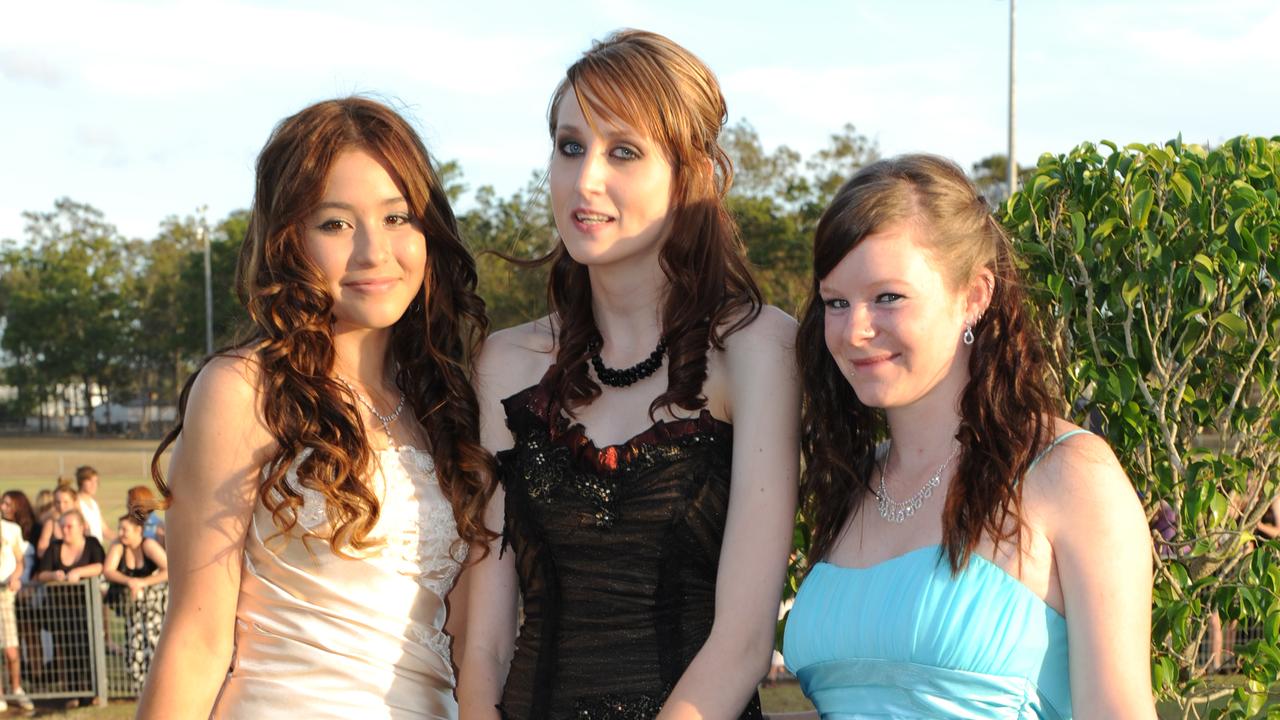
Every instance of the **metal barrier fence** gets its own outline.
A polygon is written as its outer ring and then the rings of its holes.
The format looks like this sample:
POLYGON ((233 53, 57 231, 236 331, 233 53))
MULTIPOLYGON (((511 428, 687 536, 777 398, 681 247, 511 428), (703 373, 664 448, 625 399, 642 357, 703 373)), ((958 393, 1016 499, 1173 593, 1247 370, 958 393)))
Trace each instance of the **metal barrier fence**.
MULTIPOLYGON (((83 698, 134 697, 140 691, 160 630, 168 600, 167 584, 162 583, 145 588, 136 599, 126 587, 108 584, 95 577, 71 583, 57 582, 26 586, 15 596, 15 613, 19 642, 21 681, 27 696, 34 700, 83 698)), ((5 696, 12 692, 7 673, 2 673, 5 696)))

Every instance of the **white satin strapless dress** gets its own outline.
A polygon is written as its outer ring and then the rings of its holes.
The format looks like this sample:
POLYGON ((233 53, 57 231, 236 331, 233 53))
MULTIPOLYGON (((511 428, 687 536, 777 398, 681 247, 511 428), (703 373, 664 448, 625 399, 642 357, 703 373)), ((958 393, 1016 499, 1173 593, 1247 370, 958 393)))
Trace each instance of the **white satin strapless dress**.
POLYGON ((211 714, 213 718, 456 719, 449 637, 442 630, 446 615, 445 599, 465 559, 465 545, 459 543, 452 508, 439 487, 431 456, 408 446, 380 451, 373 485, 382 501, 380 518, 369 538, 383 541, 369 551, 346 551, 356 559, 335 556, 327 543, 328 527, 322 495, 298 483, 296 469, 305 454, 290 469, 287 480, 305 499, 298 515, 299 525, 289 535, 279 535, 268 510, 257 502, 247 534, 238 605, 234 662, 211 714))

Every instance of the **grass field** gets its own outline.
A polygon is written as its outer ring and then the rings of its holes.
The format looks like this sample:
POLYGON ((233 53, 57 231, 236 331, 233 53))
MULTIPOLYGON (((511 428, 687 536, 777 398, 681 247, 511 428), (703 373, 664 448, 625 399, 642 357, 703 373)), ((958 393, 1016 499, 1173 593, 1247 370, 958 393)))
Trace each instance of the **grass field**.
POLYGON ((0 437, 0 492, 15 489, 23 490, 34 503, 36 493, 43 489, 53 489, 59 476, 73 479, 77 466, 88 465, 97 468, 101 481, 97 498, 106 518, 114 525, 115 518, 125 513, 125 499, 128 488, 141 484, 152 486, 149 468, 151 456, 158 444, 157 440, 91 439, 47 437, 0 437))

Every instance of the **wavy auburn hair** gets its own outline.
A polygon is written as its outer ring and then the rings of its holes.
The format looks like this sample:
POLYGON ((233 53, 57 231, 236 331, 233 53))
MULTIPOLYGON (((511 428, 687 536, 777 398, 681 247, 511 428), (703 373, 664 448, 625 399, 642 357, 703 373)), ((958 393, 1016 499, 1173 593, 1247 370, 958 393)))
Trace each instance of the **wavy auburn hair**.
MULTIPOLYGON (((335 356, 331 328, 333 302, 320 271, 310 260, 304 244, 307 217, 321 201, 330 167, 342 152, 362 150, 380 161, 408 203, 410 217, 426 238, 428 260, 422 287, 391 331, 387 362, 396 369, 395 382, 406 398, 406 407, 425 430, 443 492, 451 503, 461 541, 486 544, 496 536, 482 525, 483 509, 491 492, 491 457, 479 443, 478 403, 468 377, 470 362, 488 326, 482 299, 475 292, 477 278, 474 261, 460 240, 454 215, 425 148, 413 128, 392 109, 368 99, 354 97, 316 103, 279 123, 258 158, 254 201, 237 265, 237 293, 252 322, 248 338, 213 355, 248 354, 259 368, 261 412, 278 447, 257 488, 280 533, 294 529, 302 496, 284 481, 289 467, 307 448, 311 451, 297 470, 304 484, 324 494, 334 554, 343 555, 344 548, 364 549, 374 543, 367 538, 380 516, 380 502, 365 478, 375 459, 352 392, 332 376, 335 356)), ((179 436, 196 370, 183 388, 179 402, 179 421, 153 455, 152 478, 166 500, 172 497, 158 466, 161 453, 179 436)))
POLYGON ((801 481, 801 504, 814 529, 810 559, 822 559, 831 549, 847 521, 872 497, 876 441, 888 432, 883 413, 861 403, 826 347, 824 332, 824 305, 818 291, 819 282, 865 237, 895 222, 919 222, 931 256, 953 292, 967 286, 978 269, 986 266, 995 277, 991 304, 973 328, 974 338, 968 365, 969 377, 960 400, 961 421, 956 436, 960 449, 955 479, 947 493, 943 514, 943 544, 953 573, 963 568, 983 536, 1020 545, 1022 525, 1022 478, 1046 442, 1055 407, 1042 340, 1028 314, 1013 247, 970 180, 956 164, 937 156, 916 154, 879 161, 859 170, 838 192, 820 220, 814 239, 814 269, 810 295, 798 331, 797 351, 802 379, 802 447, 805 463, 801 481))
MULTIPOLYGON (((550 134, 555 141, 558 105, 571 95, 594 128, 595 116, 620 121, 643 133, 664 151, 673 171, 671 207, 659 262, 669 283, 662 311, 662 336, 668 347, 668 387, 650 406, 650 416, 661 406, 697 410, 706 404, 701 389, 707 375, 707 353, 710 348, 723 349, 726 337, 751 323, 760 312, 763 297, 749 271, 738 228, 723 202, 733 177, 732 163, 717 141, 728 114, 716 77, 697 57, 664 36, 639 30, 620 30, 599 41, 569 68, 551 99, 548 114, 550 134)), ((587 372, 591 349, 604 343, 594 320, 588 268, 571 257, 562 240, 543 261, 552 263, 547 297, 553 317, 558 319, 557 356, 549 377, 554 415, 590 402, 602 392, 587 372)))

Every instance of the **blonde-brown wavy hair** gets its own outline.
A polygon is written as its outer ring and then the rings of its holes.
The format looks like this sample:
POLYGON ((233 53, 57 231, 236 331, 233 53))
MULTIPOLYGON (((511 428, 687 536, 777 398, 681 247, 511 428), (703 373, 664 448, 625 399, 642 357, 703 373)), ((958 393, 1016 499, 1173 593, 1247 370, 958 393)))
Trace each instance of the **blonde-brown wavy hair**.
MULTIPOLYGON (((668 388, 652 402, 649 413, 668 405, 696 411, 706 404, 701 389, 707 375, 707 355, 709 348, 723 349, 725 337, 750 324, 759 315, 763 297, 748 268, 738 227, 723 201, 733 179, 732 162, 717 140, 727 118, 726 104, 714 74, 701 60, 673 41, 655 33, 631 29, 618 31, 599 41, 569 68, 551 98, 547 119, 553 142, 557 127, 557 107, 571 93, 594 128, 596 116, 621 121, 642 132, 667 154, 673 173, 669 231, 658 260, 670 284, 662 311, 662 337, 668 348, 668 388)), ((548 292, 550 309, 559 322, 556 362, 549 377, 554 415, 589 402, 602 392, 586 370, 592 349, 603 343, 592 313, 588 268, 572 259, 562 240, 543 261, 551 263, 548 292)))
MULTIPOLYGON (((396 369, 395 381, 406 397, 407 408, 425 430, 443 493, 450 500, 462 542, 486 544, 496 536, 484 527, 481 516, 489 496, 492 458, 479 443, 478 403, 469 379, 470 362, 488 327, 483 301, 475 292, 477 277, 473 259, 461 241, 445 190, 417 133, 400 115, 377 101, 356 97, 319 102, 278 123, 258 158, 254 200, 237 267, 237 293, 252 323, 247 338, 214 354, 249 353, 258 363, 263 418, 278 447, 257 488, 280 533, 294 529, 302 496, 285 481, 287 470, 307 448, 312 452, 298 466, 298 476, 325 496, 332 552, 366 548, 382 507, 366 479, 374 457, 352 392, 333 377, 334 353, 331 329, 333 300, 304 247, 305 220, 321 200, 330 167, 341 153, 358 148, 381 162, 406 200, 412 220, 425 236, 429 252, 423 285, 403 315, 391 328, 388 363, 396 369)), ((167 502, 172 496, 158 465, 162 453, 179 436, 195 371, 180 393, 178 425, 164 438, 151 461, 152 478, 167 502)))

